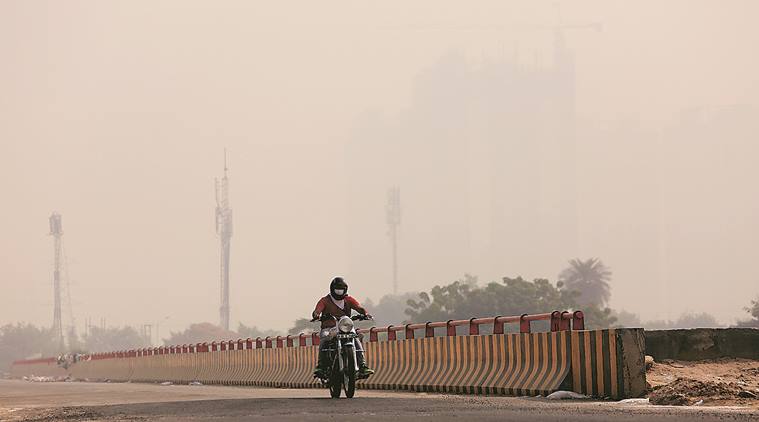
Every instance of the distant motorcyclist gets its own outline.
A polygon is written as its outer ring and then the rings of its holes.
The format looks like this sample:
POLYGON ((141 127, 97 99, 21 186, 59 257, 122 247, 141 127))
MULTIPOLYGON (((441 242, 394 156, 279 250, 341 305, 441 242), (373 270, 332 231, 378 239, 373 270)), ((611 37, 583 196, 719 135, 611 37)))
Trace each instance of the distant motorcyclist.
MULTIPOLYGON (((371 317, 355 298, 348 295, 348 284, 340 277, 335 277, 330 284, 330 290, 329 294, 321 298, 317 303, 312 315, 314 321, 321 319, 320 342, 318 363, 313 376, 323 379, 328 378, 328 372, 329 368, 328 355, 324 350, 327 343, 325 340, 328 336, 330 331, 336 324, 335 320, 331 317, 339 318, 343 316, 351 317, 351 312, 355 310, 360 314, 371 317)), ((374 371, 366 365, 363 347, 361 341, 357 338, 355 342, 356 346, 356 360, 359 367, 358 377, 364 378, 374 373, 374 371)))

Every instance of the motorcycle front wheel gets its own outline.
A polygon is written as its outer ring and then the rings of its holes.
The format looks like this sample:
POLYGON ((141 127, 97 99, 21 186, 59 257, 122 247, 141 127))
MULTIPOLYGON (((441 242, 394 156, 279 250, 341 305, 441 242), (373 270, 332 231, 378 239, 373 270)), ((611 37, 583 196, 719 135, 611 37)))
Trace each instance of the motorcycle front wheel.
POLYGON ((341 394, 342 385, 343 377, 340 371, 338 358, 334 359, 330 376, 329 384, 330 392, 332 398, 339 398, 341 394))
POLYGON ((346 398, 353 398, 355 393, 356 374, 355 367, 354 356, 351 354, 347 354, 346 359, 345 370, 343 374, 342 380, 346 398))

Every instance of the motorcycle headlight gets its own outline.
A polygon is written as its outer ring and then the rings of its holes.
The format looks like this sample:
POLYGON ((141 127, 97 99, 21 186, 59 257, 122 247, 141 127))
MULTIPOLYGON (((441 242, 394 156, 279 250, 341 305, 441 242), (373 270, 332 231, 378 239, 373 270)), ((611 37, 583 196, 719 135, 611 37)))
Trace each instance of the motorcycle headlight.
POLYGON ((351 318, 347 317, 342 317, 338 322, 338 328, 341 333, 349 333, 353 330, 354 326, 354 323, 351 318))

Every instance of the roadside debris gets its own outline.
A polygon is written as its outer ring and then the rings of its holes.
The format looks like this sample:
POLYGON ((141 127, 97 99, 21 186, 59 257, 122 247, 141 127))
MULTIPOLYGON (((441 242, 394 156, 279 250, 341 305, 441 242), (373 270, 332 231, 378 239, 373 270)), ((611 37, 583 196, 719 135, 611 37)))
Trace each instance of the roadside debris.
POLYGON ((665 360, 653 362, 649 367, 647 359, 647 370, 646 377, 649 384, 649 396, 651 404, 661 405, 694 406, 747 406, 759 409, 759 362, 755 360, 732 358, 724 358, 704 361, 683 361, 665 360))
POLYGON ((160 385, 165 386, 169 386, 173 385, 173 382, 167 381, 165 382, 160 383, 160 385))
POLYGON ((648 370, 652 367, 654 363, 654 359, 652 356, 646 355, 645 358, 645 366, 646 370, 648 370))
POLYGON ((647 398, 632 398, 630 399, 624 399, 619 401, 620 404, 637 405, 649 405, 651 401, 647 398))
POLYGON ((741 390, 737 384, 733 382, 728 383, 724 382, 701 381, 688 378, 678 378, 672 383, 659 387, 652 392, 649 397, 652 404, 663 405, 695 405, 700 397, 703 403, 703 399, 718 400, 728 400, 736 397, 740 397, 741 390))
POLYGON ((578 393, 570 391, 557 391, 547 396, 547 398, 553 400, 576 399, 588 399, 588 396, 578 393))
POLYGON ((194 386, 200 386, 204 385, 202 383, 197 381, 192 381, 194 382, 190 382, 189 385, 194 386))
POLYGON ((31 376, 26 376, 22 377, 23 380, 33 382, 50 382, 65 381, 66 378, 62 377, 39 376, 35 376, 33 375, 31 376))

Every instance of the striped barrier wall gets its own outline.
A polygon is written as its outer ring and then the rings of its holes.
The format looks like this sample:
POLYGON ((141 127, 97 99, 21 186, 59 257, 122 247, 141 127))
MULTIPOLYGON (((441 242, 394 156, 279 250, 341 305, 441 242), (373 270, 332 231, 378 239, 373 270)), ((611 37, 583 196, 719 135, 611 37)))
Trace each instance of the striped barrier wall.
POLYGON ((68 370, 58 365, 56 358, 42 358, 40 359, 35 359, 15 362, 11 365, 10 374, 13 377, 20 378, 26 376, 57 377, 68 377, 68 370))
POLYGON ((376 374, 367 380, 358 383, 364 388, 476 394, 523 395, 549 394, 559 389, 570 371, 570 337, 568 332, 516 334, 449 337, 437 337, 370 343, 366 345, 368 363, 376 369, 376 374))
MULTIPOLYGON (((453 336, 371 342, 365 344, 367 361, 376 371, 375 375, 358 383, 359 387, 368 389, 494 395, 546 395, 558 390, 570 390, 596 397, 607 397, 616 399, 641 396, 645 390, 645 373, 643 359, 643 332, 639 329, 608 329, 610 330, 453 336)), ((183 383, 199 381, 205 384, 244 385, 295 388, 315 388, 321 385, 310 376, 318 355, 318 346, 303 346, 170 354, 77 361, 69 370, 72 377, 84 379, 107 379, 115 381, 172 382, 183 383)), ((62 368, 54 369, 51 362, 45 368, 65 373, 62 368)), ((25 369, 34 370, 39 363, 27 365, 25 369)))
POLYGON ((595 397, 625 398, 642 396, 646 390, 645 367, 645 341, 642 329, 609 329, 592 331, 577 331, 571 332, 571 355, 572 362, 571 383, 573 391, 595 397))
MULTIPOLYGON (((155 355, 125 359, 131 367, 131 381, 151 382, 170 381, 181 383, 197 381, 207 384, 244 385, 302 388, 320 386, 312 377, 312 373, 319 349, 313 345, 304 347, 248 349, 210 352, 155 355)), ((82 374, 78 378, 121 380, 110 376, 112 370, 115 375, 121 370, 120 366, 102 361, 80 362, 74 374, 82 374), (103 363, 110 366, 104 368, 103 363)))
POLYGON ((69 367, 69 372, 70 376, 77 379, 100 380, 126 381, 130 379, 131 371, 131 365, 127 358, 106 358, 95 357, 86 361, 81 361, 74 364, 69 367))
MULTIPOLYGON (((358 331, 369 334, 369 341, 364 342, 368 364, 376 369, 375 375, 358 383, 360 388, 496 395, 545 395, 557 390, 570 390, 596 397, 624 398, 641 396, 646 391, 643 329, 617 329, 585 331, 582 312, 554 312, 547 314, 498 317, 372 328, 358 331), (551 332, 531 333, 530 321, 550 320, 551 332), (505 323, 518 323, 520 333, 504 334, 505 323), (492 334, 479 335, 481 324, 492 324, 492 334), (469 326, 469 335, 457 335, 456 326, 469 326), (446 328, 446 336, 435 336, 435 328, 446 328), (424 338, 414 338, 414 331, 424 329, 424 338), (386 333, 387 341, 378 341, 378 333, 386 333), (397 339, 397 331, 405 331, 405 339, 397 339)), ((318 356, 318 337, 301 335, 283 337, 217 342, 97 354, 85 357, 65 370, 56 366, 54 358, 15 362, 11 372, 13 376, 55 374, 60 377, 69 374, 76 379, 152 382, 172 381, 178 383, 197 381, 207 384, 248 385, 270 387, 313 388, 322 386, 311 375, 318 356)))

